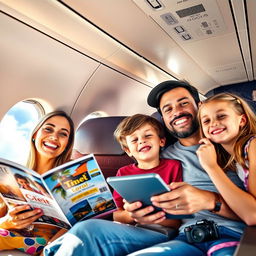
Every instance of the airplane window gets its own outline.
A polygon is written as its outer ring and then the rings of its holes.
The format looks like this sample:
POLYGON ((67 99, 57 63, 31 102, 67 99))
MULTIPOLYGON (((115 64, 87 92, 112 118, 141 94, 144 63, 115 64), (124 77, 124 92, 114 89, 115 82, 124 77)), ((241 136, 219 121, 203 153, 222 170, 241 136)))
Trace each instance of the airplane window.
POLYGON ((42 106, 36 101, 27 100, 20 102, 15 105, 7 112, 3 118, 0 123, 0 157, 16 162, 20 164, 26 164, 29 148, 29 140, 30 134, 37 123, 39 119, 44 113, 42 106))

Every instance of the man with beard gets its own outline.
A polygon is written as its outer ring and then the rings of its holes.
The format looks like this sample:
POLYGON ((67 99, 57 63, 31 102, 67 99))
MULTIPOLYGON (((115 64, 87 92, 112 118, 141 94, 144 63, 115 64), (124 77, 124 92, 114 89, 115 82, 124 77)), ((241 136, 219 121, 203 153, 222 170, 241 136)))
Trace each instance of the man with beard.
MULTIPOLYGON (((166 235, 153 231, 128 225, 101 220, 89 220, 76 225, 62 237, 46 248, 45 255, 60 255, 64 256, 71 255, 125 255, 132 253, 131 255, 157 255, 182 256, 186 255, 201 256, 206 255, 223 256, 232 255, 239 240, 245 226, 229 208, 218 193, 214 185, 199 163, 196 153, 200 136, 197 119, 197 106, 200 101, 197 90, 186 82, 180 81, 166 81, 153 88, 148 97, 148 105, 157 108, 168 130, 178 141, 169 147, 162 153, 162 157, 180 160, 183 168, 183 182, 170 183, 171 191, 152 198, 152 204, 164 210, 153 214, 154 206, 142 208, 141 202, 125 203, 124 207, 134 219, 135 223, 145 224, 160 223, 166 218, 164 213, 179 214, 194 214, 194 219, 184 219, 179 231, 179 235, 174 239, 170 241, 166 235)), ((235 172, 227 172, 228 177, 241 188, 242 184, 235 172)))
MULTIPOLYGON (((184 81, 166 81, 153 88, 148 97, 148 104, 153 107, 157 108, 162 117, 165 125, 171 135, 178 139, 178 141, 164 150, 161 157, 180 160, 182 164, 184 182, 172 183, 170 187, 172 191, 152 198, 153 205, 162 208, 165 212, 173 214, 183 214, 194 213, 195 217, 191 219, 184 220, 179 230, 180 234, 172 241, 158 245, 136 252, 130 255, 176 255, 204 255, 214 253, 213 255, 233 255, 238 242, 245 226, 229 208, 217 192, 216 188, 210 179, 208 175, 202 168, 197 157, 196 152, 200 138, 199 124, 197 118, 198 105, 200 101, 198 91, 192 86, 184 81), (213 225, 218 225, 216 236, 203 237, 207 232, 211 233, 208 223, 203 220, 212 221, 213 225), (192 226, 198 223, 198 226, 192 226), (190 232, 184 232, 186 230, 190 232)), ((129 204, 125 204, 126 208, 138 222, 143 223, 161 222, 165 217, 150 215, 145 217, 146 209, 139 210, 135 210, 136 206, 129 204)), ((229 171, 226 174, 232 181, 240 187, 242 187, 238 177, 235 172, 229 171)), ((211 230, 215 233, 215 227, 211 230)))

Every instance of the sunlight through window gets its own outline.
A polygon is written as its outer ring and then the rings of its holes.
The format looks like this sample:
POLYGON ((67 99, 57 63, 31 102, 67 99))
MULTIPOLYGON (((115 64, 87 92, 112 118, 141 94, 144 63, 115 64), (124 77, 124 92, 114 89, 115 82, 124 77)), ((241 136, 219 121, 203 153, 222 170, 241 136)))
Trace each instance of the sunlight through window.
POLYGON ((33 101, 22 101, 13 106, 6 114, 0 123, 0 157, 16 162, 20 164, 25 164, 28 156, 29 148, 29 142, 30 134, 33 129, 44 112, 41 106, 37 102, 33 101))

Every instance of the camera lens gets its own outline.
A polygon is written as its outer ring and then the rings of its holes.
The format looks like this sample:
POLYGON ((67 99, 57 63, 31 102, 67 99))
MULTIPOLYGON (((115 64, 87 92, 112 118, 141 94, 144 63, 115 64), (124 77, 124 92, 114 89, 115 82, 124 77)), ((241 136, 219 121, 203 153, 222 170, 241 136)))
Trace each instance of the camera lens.
POLYGON ((205 230, 202 229, 198 227, 196 228, 194 227, 191 231, 191 238, 192 238, 194 242, 200 242, 204 241, 205 237, 206 233, 205 235, 205 230))

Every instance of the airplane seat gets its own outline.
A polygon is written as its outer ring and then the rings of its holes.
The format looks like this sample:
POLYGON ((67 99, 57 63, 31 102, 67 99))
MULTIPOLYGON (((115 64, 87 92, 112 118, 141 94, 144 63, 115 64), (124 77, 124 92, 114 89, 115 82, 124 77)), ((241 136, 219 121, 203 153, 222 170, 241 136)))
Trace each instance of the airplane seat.
POLYGON ((105 177, 106 178, 110 176, 115 176, 118 169, 123 166, 130 164, 135 162, 121 149, 119 143, 115 139, 113 135, 114 131, 119 123, 126 117, 124 116, 113 116, 109 117, 104 117, 89 119, 80 125, 76 132, 75 139, 75 143, 74 147, 73 158, 81 157, 83 155, 93 153, 105 177))
MULTIPOLYGON (((73 155, 73 158, 77 158, 85 155, 93 153, 105 178, 112 176, 116 176, 118 169, 123 166, 130 164, 135 162, 121 149, 119 143, 115 139, 113 133, 117 126, 126 116, 113 116, 111 117, 104 117, 89 119, 83 122, 76 131, 73 155)), ((109 220, 113 220, 113 214, 111 213, 102 218, 109 220)), ((109 186, 112 193, 113 191, 112 186, 109 186)))
MULTIPOLYGON (((114 130, 124 117, 119 116, 117 117, 105 117, 86 120, 77 130, 75 138, 75 149, 73 153, 73 158, 77 158, 87 154, 94 153, 97 160, 100 166, 105 177, 111 176, 115 176, 116 172, 120 167, 134 162, 132 159, 126 155, 114 138, 113 135, 114 130)), ((234 256, 252 256, 256 252, 251 248, 255 248, 255 243, 256 227, 247 227, 241 240, 241 242, 236 251, 234 256)), ((4 256, 8 255, 13 256, 22 256, 29 255, 16 250, 11 250, 9 251, 0 251, 0 256, 4 256)), ((153 230, 155 229, 150 225, 146 228, 153 230)), ((109 216, 105 219, 111 220, 113 216, 109 216)), ((161 118, 161 116, 159 113, 155 115, 161 118)))

